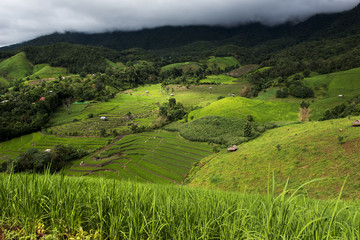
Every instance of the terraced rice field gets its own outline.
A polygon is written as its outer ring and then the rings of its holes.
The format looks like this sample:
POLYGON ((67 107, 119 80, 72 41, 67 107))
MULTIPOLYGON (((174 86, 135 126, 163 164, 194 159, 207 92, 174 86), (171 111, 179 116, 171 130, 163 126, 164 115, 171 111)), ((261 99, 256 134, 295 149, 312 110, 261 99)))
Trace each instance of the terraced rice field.
POLYGON ((170 184, 181 184, 183 179, 190 170, 192 166, 203 158, 211 154, 212 147, 207 144, 190 142, 182 138, 176 133, 161 131, 147 133, 147 132, 138 134, 128 135, 123 138, 119 137, 118 140, 92 155, 73 162, 73 166, 65 172, 69 175, 76 176, 88 175, 93 176, 104 176, 110 178, 119 178, 125 180, 133 180, 143 182, 161 183, 170 184))
POLYGON ((11 140, 0 143, 0 162, 7 159, 11 159, 15 157, 21 153, 26 151, 32 148, 43 150, 51 148, 55 145, 59 144, 70 145, 76 147, 81 148, 90 152, 103 147, 110 142, 113 138, 108 138, 70 137, 59 137, 51 135, 46 135, 39 132, 37 133, 29 134, 21 137, 15 138, 11 140))

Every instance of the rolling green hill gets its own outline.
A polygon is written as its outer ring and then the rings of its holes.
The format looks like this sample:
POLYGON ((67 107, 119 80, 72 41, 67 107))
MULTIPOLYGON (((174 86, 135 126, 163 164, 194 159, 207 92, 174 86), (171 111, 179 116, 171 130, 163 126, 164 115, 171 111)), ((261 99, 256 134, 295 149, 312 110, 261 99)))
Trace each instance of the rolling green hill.
POLYGON ((355 68, 346 71, 336 72, 330 74, 320 75, 304 79, 303 81, 306 86, 311 87, 314 91, 317 98, 311 105, 310 107, 312 110, 311 118, 314 120, 319 120, 327 109, 332 108, 349 99, 359 94, 360 90, 360 68, 355 68), (338 95, 342 95, 341 99, 338 95))
POLYGON ((31 62, 28 61, 24 52, 21 52, 16 55, 1 62, 0 63, 0 76, 7 79, 13 79, 22 78, 32 74, 32 66, 31 62))
POLYGON ((240 65, 239 61, 237 60, 233 57, 210 57, 207 61, 206 63, 208 68, 212 70, 214 70, 218 68, 221 70, 225 70, 226 68, 233 67, 237 67, 237 69, 240 65))
POLYGON ((195 71, 201 68, 201 66, 196 62, 184 62, 182 63, 175 63, 164 66, 161 69, 162 72, 169 71, 175 68, 177 69, 181 69, 185 72, 190 71, 195 71))
POLYGON ((238 152, 232 153, 222 152, 202 160, 187 180, 193 186, 204 186, 208 188, 216 188, 235 191, 246 191, 262 193, 266 192, 268 175, 274 175, 278 188, 288 179, 291 186, 317 178, 329 178, 325 181, 321 181, 306 188, 311 196, 319 198, 335 197, 339 192, 344 179, 348 176, 345 188, 345 197, 352 198, 360 198, 358 190, 360 178, 359 160, 360 148, 360 128, 352 127, 352 122, 355 118, 350 119, 340 119, 321 122, 309 122, 301 124, 289 125, 267 131, 261 136, 249 142, 240 145, 238 152))
POLYGON ((37 64, 39 65, 35 65, 33 70, 33 74, 28 77, 31 79, 40 78, 42 79, 47 78, 51 78, 58 77, 59 75, 63 76, 67 74, 67 70, 66 68, 58 67, 52 67, 48 64, 37 64))
POLYGON ((189 62, 175 63, 167 65, 162 67, 161 70, 163 72, 169 71, 175 68, 177 69, 181 69, 184 71, 182 72, 194 71, 194 72, 201 68, 206 68, 212 71, 217 71, 219 70, 224 71, 229 68, 235 68, 240 66, 240 64, 238 60, 233 57, 216 57, 212 56, 205 60, 201 60, 198 62, 189 62))
POLYGON ((190 113, 188 117, 196 119, 206 116, 220 116, 238 118, 246 118, 247 115, 252 115, 256 121, 263 122, 286 121, 294 121, 298 120, 298 115, 299 107, 298 103, 283 102, 271 101, 267 101, 255 100, 246 98, 238 97, 228 97, 212 103, 208 106, 190 113))

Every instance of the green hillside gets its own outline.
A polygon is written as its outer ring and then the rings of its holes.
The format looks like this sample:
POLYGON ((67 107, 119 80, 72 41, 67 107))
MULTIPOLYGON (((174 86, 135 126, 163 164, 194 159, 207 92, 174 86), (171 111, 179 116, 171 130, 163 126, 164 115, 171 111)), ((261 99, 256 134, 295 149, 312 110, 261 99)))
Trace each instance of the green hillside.
POLYGON ((21 52, 16 55, 1 62, 0 63, 0 76, 7 79, 13 79, 22 78, 32 74, 32 65, 26 58, 25 52, 21 52))
POLYGON ((42 79, 47 78, 51 78, 58 77, 59 75, 63 76, 67 74, 67 70, 66 68, 58 67, 52 67, 48 64, 37 64, 39 65, 35 65, 33 69, 33 74, 28 77, 31 79, 39 78, 42 79))
POLYGON ((184 62, 182 63, 175 63, 164 66, 161 69, 162 72, 169 71, 175 68, 180 69, 181 69, 185 72, 190 71, 190 70, 195 71, 201 68, 201 67, 198 63, 194 62, 184 62))
POLYGON ((311 118, 314 120, 317 120, 321 118, 323 114, 327 109, 332 108, 349 99, 359 94, 360 90, 360 68, 355 68, 345 71, 337 72, 329 74, 324 75, 320 75, 304 79, 303 81, 305 85, 311 87, 315 92, 316 97, 318 98, 310 107, 312 110, 311 118), (340 99, 339 95, 343 95, 340 99))
MULTIPOLYGON (((72 104, 70 114, 67 114, 65 110, 62 106, 57 109, 50 120, 48 131, 54 134, 63 135, 70 133, 74 133, 85 136, 98 136, 101 128, 105 128, 108 134, 115 130, 120 134, 129 133, 131 124, 139 124, 143 126, 148 126, 154 123, 157 117, 159 105, 165 102, 170 98, 172 93, 174 98, 186 106, 205 106, 217 100, 219 96, 227 95, 235 89, 241 89, 244 83, 212 85, 210 89, 208 85, 193 86, 188 89, 182 86, 172 85, 167 86, 170 90, 162 89, 160 84, 152 85, 147 85, 118 93, 115 97, 106 102, 102 102, 87 104, 72 104), (100 121, 101 116, 107 117, 107 121, 100 121), (126 114, 130 112, 132 114, 130 119, 126 114), (93 117, 89 118, 92 113, 93 117)), ((226 77, 227 81, 232 77, 226 77)))
POLYGON ((180 69, 181 69, 185 72, 190 71, 190 70, 195 72, 196 71, 201 68, 206 68, 212 71, 217 71, 219 68, 222 72, 229 68, 238 68, 240 65, 239 61, 237 60, 233 57, 217 57, 211 56, 213 57, 209 57, 209 59, 205 60, 201 60, 197 62, 189 62, 175 63, 164 66, 161 69, 162 72, 169 71, 175 68, 180 69))
POLYGON ((336 72, 324 75, 319 75, 314 77, 306 78, 303 81, 305 85, 313 88, 316 94, 325 97, 337 97, 339 94, 344 95, 352 95, 359 92, 360 88, 360 68, 356 68, 345 71, 336 72))
POLYGON ((9 84, 8 79, 7 81, 4 77, 0 77, 0 88, 4 88, 9 87, 9 84))
POLYGON ((207 78, 200 80, 200 83, 208 83, 225 84, 236 84, 236 81, 237 79, 230 76, 224 75, 211 75, 207 76, 205 77, 207 78))
POLYGON ((359 162, 360 146, 360 128, 351 127, 353 119, 338 119, 321 122, 310 122, 286 126, 267 131, 263 135, 256 139, 241 145, 237 152, 231 153, 222 152, 207 159, 203 159, 188 180, 192 186, 205 186, 209 188, 216 188, 235 191, 247 191, 264 193, 267 187, 266 180, 268 175, 273 174, 280 187, 288 178, 291 187, 316 178, 329 178, 325 181, 321 181, 306 188, 311 196, 319 198, 335 197, 339 192, 344 179, 348 176, 345 188, 345 196, 351 198, 359 198, 358 187, 360 176, 359 162))
POLYGON ((230 67, 237 67, 237 69, 240 65, 239 61, 237 60, 233 57, 210 57, 207 61, 206 63, 208 68, 212 70, 214 70, 218 68, 220 68, 220 70, 225 70, 230 67))
POLYGON ((247 115, 252 115, 256 121, 262 122, 285 121, 294 121, 298 120, 299 103, 295 103, 270 101, 253 100, 246 98, 238 97, 228 97, 212 103, 208 106, 198 110, 193 111, 189 114, 190 118, 197 119, 206 116, 220 116, 238 118, 246 118, 247 115))

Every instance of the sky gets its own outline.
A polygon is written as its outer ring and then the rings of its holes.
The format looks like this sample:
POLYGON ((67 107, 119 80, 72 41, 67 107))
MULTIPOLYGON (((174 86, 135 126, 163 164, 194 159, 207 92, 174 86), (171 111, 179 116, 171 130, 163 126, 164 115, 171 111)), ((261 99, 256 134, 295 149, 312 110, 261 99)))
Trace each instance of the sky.
POLYGON ((261 22, 268 25, 274 25, 289 21, 300 21, 318 13, 333 13, 351 9, 358 4, 360 0, 0 0, 0 46, 4 46, 18 43, 51 33, 70 31, 95 33, 118 30, 138 30, 144 28, 150 28, 169 25, 174 26, 199 25, 215 25, 232 26, 252 22, 261 22))

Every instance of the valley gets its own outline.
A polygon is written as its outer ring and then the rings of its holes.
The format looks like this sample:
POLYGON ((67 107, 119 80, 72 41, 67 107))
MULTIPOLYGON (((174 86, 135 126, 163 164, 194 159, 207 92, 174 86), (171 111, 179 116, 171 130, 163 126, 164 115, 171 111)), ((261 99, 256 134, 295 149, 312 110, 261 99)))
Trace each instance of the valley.
POLYGON ((164 27, 133 32, 119 32, 98 34, 58 33, 0 49, 0 209, 8 209, 0 212, 0 239, 181 239, 360 239, 359 223, 360 143, 360 105, 359 10, 358 6, 348 12, 315 16, 303 22, 269 27, 253 24, 229 28, 196 26, 190 27, 164 27), (183 40, 176 38, 176 30, 183 34, 183 40), (96 42, 103 36, 104 45, 96 42))

